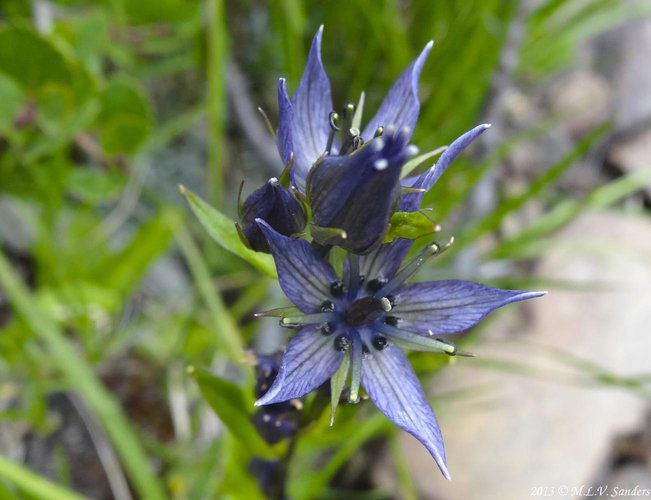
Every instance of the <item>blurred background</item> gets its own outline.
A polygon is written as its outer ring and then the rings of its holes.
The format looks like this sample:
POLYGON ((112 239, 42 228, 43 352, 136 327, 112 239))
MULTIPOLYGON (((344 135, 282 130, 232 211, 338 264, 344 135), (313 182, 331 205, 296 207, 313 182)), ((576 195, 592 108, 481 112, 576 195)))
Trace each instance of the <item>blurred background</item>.
POLYGON ((181 0, 0 0, 0 498, 262 498, 278 453, 287 455, 286 498, 391 499, 460 499, 609 496, 617 489, 651 489, 651 302, 651 4, 646 0, 459 0, 203 1, 181 0), (494 125, 443 177, 424 201, 456 246, 420 274, 418 279, 465 278, 505 287, 550 290, 548 297, 505 309, 459 340, 479 357, 455 360, 418 352, 410 358, 428 390, 445 436, 452 482, 444 480, 424 448, 391 425, 370 403, 342 407, 332 430, 324 411, 290 448, 265 449, 252 424, 255 351, 268 355, 283 346, 284 334, 272 319, 251 320, 253 312, 287 304, 274 281, 214 242, 191 213, 177 186, 182 183, 234 220, 240 181, 246 178, 245 195, 282 170, 273 139, 256 108, 262 107, 273 125, 277 123, 276 87, 279 76, 286 76, 291 92, 299 82, 311 38, 324 23, 323 57, 337 107, 366 91, 365 119, 369 119, 391 84, 430 39, 436 41, 420 80, 421 116, 413 140, 424 152, 445 144, 482 121, 494 125), (270 459, 251 467, 253 457, 270 459))

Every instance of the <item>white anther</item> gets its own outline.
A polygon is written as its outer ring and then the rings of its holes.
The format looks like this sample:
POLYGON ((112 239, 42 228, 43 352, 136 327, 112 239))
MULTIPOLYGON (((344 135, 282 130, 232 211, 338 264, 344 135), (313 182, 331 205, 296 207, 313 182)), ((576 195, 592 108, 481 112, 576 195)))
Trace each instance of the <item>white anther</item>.
POLYGON ((410 156, 414 156, 418 154, 419 152, 419 148, 415 145, 411 144, 407 146, 406 151, 409 157, 410 156))
POLYGON ((390 302, 388 298, 384 297, 380 299, 382 306, 385 312, 387 312, 391 311, 392 307, 390 302))
POLYGON ((380 171, 385 169, 387 168, 389 164, 387 159, 385 158, 380 158, 374 162, 374 166, 376 170, 380 171))

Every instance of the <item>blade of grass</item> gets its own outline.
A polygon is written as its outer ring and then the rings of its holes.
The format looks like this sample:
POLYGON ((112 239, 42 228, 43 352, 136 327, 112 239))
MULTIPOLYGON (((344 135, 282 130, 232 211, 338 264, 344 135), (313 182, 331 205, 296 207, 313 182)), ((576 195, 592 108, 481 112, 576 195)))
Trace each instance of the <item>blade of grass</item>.
POLYGON ((13 270, 4 253, 0 252, 0 284, 17 314, 21 316, 34 332, 47 347, 51 355, 52 362, 65 377, 72 388, 80 393, 101 422, 121 458, 123 465, 135 487, 142 497, 150 499, 160 499, 165 498, 164 488, 151 469, 137 433, 132 427, 114 396, 100 382, 91 368, 63 333, 57 324, 39 304, 13 270))
POLYGON ((16 463, 9 460, 0 454, 0 477, 8 481, 15 486, 22 492, 35 498, 39 498, 51 500, 82 500, 86 498, 78 494, 46 479, 26 468, 16 463))
POLYGON ((219 334, 226 353, 232 361, 239 362, 243 360, 245 354, 243 348, 244 342, 224 302, 216 291, 208 269, 200 252, 189 233, 184 227, 180 226, 175 233, 176 239, 189 267, 200 294, 209 311, 212 325, 219 334))
POLYGON ((643 170, 629 174, 592 191, 589 195, 580 200, 563 200, 555 206, 546 214, 525 228, 517 235, 500 243, 489 256, 494 258, 535 256, 538 252, 546 250, 547 243, 541 241, 544 236, 563 227, 588 209, 598 210, 610 207, 635 192, 651 184, 651 170, 643 170))
POLYGON ((556 180, 562 174, 566 171, 594 145, 603 135, 611 124, 605 123, 593 131, 578 143, 576 147, 567 155, 554 165, 547 171, 534 180, 524 192, 506 199, 492 212, 475 224, 464 230, 459 238, 460 245, 471 243, 484 234, 498 229, 504 219, 510 214, 518 210, 528 201, 533 199, 556 180))
POLYGON ((226 84, 227 28, 224 19, 224 0, 207 0, 207 24, 206 28, 207 34, 207 100, 209 120, 209 126, 208 183, 211 200, 215 205, 220 206, 223 188, 223 164, 225 159, 224 150, 225 145, 224 136, 225 109, 226 95, 225 88, 226 84))

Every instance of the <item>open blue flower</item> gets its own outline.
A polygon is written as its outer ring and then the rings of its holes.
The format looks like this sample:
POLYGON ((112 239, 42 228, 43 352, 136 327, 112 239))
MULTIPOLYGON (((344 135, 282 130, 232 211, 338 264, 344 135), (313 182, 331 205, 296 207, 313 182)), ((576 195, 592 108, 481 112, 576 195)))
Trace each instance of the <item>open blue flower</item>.
POLYGON ((436 336, 467 330, 493 310, 510 303, 540 296, 543 292, 503 290, 472 282, 452 280, 405 284, 428 258, 438 254, 446 248, 435 244, 429 245, 412 261, 398 269, 405 249, 399 245, 383 245, 375 252, 364 257, 349 254, 343 281, 339 279, 329 262, 316 253, 306 240, 288 238, 276 232, 265 221, 259 220, 260 227, 266 237, 276 264, 280 286, 299 311, 282 318, 281 325, 300 328, 287 345, 277 377, 267 392, 256 402, 257 406, 277 403, 304 396, 330 379, 342 366, 350 368, 350 401, 357 401, 361 385, 372 401, 393 423, 415 436, 430 452, 445 477, 449 479, 442 436, 433 411, 405 355, 401 348, 456 354, 456 346, 436 336))

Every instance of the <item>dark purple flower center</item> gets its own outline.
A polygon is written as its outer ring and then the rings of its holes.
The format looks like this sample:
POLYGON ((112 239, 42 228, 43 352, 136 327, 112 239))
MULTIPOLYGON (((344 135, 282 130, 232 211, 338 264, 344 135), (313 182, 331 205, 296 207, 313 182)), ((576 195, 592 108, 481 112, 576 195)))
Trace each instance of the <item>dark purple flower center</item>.
POLYGON ((371 323, 382 316, 386 311, 385 303, 380 298, 369 296, 357 300, 351 304, 344 314, 344 321, 350 326, 356 327, 365 325, 371 323))

